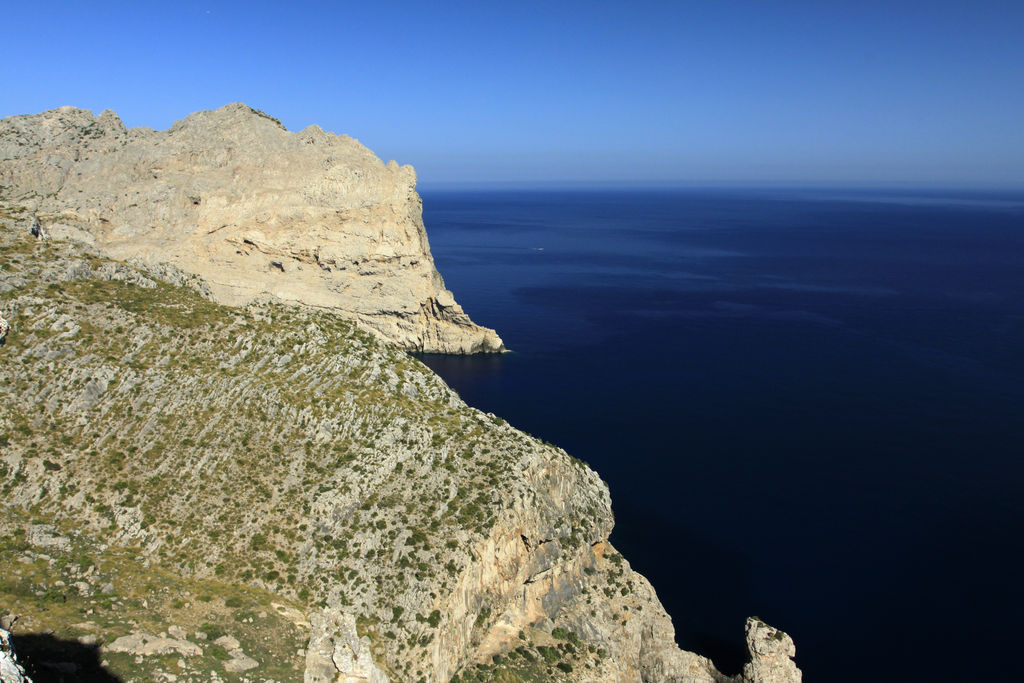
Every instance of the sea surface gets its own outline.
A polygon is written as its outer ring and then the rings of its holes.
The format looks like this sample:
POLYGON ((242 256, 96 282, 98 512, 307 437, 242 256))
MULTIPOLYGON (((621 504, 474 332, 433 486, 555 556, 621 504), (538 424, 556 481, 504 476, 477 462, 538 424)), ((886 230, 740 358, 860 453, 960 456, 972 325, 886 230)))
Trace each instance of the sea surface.
POLYGON ((675 623, 679 645, 710 656, 726 673, 737 673, 744 659, 743 624, 750 614, 792 633, 807 681, 1024 681, 1024 270, 1024 193, 697 189, 672 191, 424 192, 424 215, 437 267, 474 321, 497 329, 513 353, 488 357, 422 357, 471 404, 562 447, 590 464, 609 483, 617 524, 612 540, 638 570, 650 579, 675 623))

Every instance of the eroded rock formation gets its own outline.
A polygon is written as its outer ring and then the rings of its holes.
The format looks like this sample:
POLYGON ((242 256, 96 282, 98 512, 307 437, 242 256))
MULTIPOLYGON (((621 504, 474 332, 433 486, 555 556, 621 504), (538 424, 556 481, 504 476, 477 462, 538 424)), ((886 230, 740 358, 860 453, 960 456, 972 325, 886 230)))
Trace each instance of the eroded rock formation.
POLYGON ((310 615, 311 637, 306 656, 305 683, 334 683, 339 680, 348 683, 388 683, 389 679, 373 662, 370 639, 366 636, 360 637, 357 632, 355 616, 346 614, 335 608, 326 608, 320 612, 310 615))
POLYGON ((71 238, 93 245, 110 256, 153 264, 167 262, 205 279, 215 299, 235 306, 265 295, 340 314, 356 320, 388 341, 410 350, 450 353, 496 352, 504 349, 496 332, 474 324, 447 290, 430 254, 413 167, 383 162, 358 141, 311 126, 298 133, 288 132, 278 121, 243 104, 231 104, 217 110, 194 113, 163 132, 141 127, 128 130, 112 110, 96 115, 70 107, 0 120, 0 198, 20 202, 37 216, 41 229, 52 238, 71 238))
POLYGON ((749 617, 746 623, 746 642, 750 658, 743 671, 743 683, 802 683, 802 673, 792 659, 795 655, 795 644, 789 635, 763 622, 757 617, 749 617))

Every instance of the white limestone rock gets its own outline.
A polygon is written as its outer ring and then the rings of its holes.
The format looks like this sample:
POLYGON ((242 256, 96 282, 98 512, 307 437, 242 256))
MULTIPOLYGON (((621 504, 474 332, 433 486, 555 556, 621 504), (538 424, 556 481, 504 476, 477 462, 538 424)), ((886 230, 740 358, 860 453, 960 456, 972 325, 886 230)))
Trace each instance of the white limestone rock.
POLYGON ((71 544, 68 538, 57 533, 56 529, 53 525, 45 524, 34 524, 29 527, 27 537, 28 542, 33 546, 40 548, 51 548, 63 551, 69 551, 71 548, 71 544))
POLYGON ((744 667, 742 679, 744 683, 802 683, 802 673, 792 659, 795 655, 795 644, 789 635, 765 623, 756 617, 749 617, 746 623, 746 641, 750 660, 744 667))
POLYGON ((223 635, 214 640, 214 643, 227 650, 234 650, 240 648, 240 642, 232 636, 228 635, 223 635))
POLYGON ((310 615, 311 636, 306 653, 305 683, 388 683, 388 676, 375 665, 372 658, 370 642, 367 637, 360 638, 357 633, 355 617, 328 606, 320 612, 310 615))
POLYGON ((238 673, 250 670, 255 668, 259 665, 257 661, 239 649, 229 651, 231 658, 224 663, 225 672, 233 673, 238 673))
POLYGON ((230 635, 223 635, 214 640, 214 644, 223 648, 228 652, 230 659, 224 662, 224 667, 227 672, 232 673, 238 673, 253 669, 259 666, 259 662, 246 654, 241 648, 240 642, 234 637, 230 635))
POLYGON ((188 657, 202 655, 202 649, 197 645, 187 640, 153 635, 142 633, 134 633, 127 636, 123 636, 118 638, 104 648, 106 651, 131 654, 141 656, 161 656, 173 654, 177 654, 188 657))

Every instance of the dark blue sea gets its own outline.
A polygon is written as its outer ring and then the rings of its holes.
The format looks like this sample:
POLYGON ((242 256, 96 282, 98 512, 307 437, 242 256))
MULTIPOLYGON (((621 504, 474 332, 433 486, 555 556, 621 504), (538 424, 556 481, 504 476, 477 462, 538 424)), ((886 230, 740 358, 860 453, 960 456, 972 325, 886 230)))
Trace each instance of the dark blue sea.
POLYGON ((497 329, 514 353, 496 357, 423 357, 470 404, 493 413, 587 461, 609 483, 617 524, 612 541, 653 584, 674 621, 680 646, 708 655, 727 673, 737 673, 744 659, 743 623, 754 614, 794 635, 798 662, 808 681, 1024 681, 1024 552, 1024 194, 830 190, 527 191, 424 193, 424 216, 438 268, 464 308, 477 322, 497 329))

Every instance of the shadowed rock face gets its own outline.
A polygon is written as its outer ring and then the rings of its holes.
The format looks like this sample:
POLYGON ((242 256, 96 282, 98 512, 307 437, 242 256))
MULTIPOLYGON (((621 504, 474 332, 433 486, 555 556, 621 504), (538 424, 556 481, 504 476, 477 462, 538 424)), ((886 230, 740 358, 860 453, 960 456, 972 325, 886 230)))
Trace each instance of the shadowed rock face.
POLYGON ((297 133, 288 132, 278 121, 243 104, 231 104, 216 110, 195 113, 163 132, 141 127, 127 130, 117 115, 108 110, 99 115, 70 107, 0 120, 0 198, 19 202, 37 213, 48 236, 83 241, 118 259, 134 258, 149 264, 167 262, 207 280, 215 300, 235 306, 265 296, 345 315, 392 343, 409 350, 446 353, 499 352, 505 348, 495 331, 474 325, 444 285, 431 257, 413 167, 383 162, 356 140, 311 127, 297 133))

